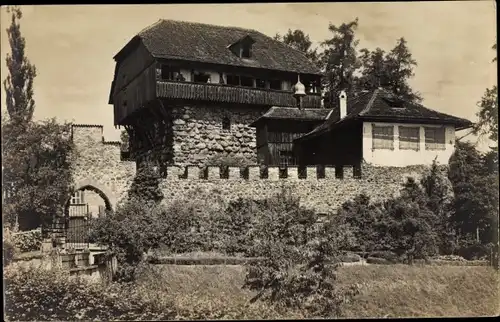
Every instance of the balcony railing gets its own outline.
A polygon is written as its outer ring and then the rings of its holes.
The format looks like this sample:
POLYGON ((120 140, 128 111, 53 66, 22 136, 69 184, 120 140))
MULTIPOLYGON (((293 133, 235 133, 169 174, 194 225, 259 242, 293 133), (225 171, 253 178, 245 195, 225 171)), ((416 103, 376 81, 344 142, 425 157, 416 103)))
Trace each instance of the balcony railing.
MULTIPOLYGON (((231 103, 277 106, 296 106, 296 101, 291 92, 254 88, 248 88, 217 84, 205 84, 169 81, 157 81, 156 90, 157 97, 161 98, 176 99, 231 103)), ((304 97, 302 101, 302 107, 307 108, 319 108, 321 104, 321 97, 317 94, 312 94, 304 97)))

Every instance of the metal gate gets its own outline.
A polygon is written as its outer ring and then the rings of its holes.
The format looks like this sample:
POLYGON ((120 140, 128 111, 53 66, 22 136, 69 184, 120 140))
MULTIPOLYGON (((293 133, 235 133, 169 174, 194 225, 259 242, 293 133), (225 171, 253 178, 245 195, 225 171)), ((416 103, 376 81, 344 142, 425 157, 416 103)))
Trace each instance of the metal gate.
POLYGON ((71 204, 70 207, 69 212, 66 218, 66 223, 65 227, 66 235, 66 247, 76 249, 84 249, 89 247, 89 241, 90 223, 91 217, 89 212, 89 208, 88 204, 71 204))

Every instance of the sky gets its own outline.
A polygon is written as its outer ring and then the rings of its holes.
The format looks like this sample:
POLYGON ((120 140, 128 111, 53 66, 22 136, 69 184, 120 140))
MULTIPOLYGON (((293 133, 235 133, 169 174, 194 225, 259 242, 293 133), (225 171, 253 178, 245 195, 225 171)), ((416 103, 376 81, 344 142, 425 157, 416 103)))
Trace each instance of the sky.
MULTIPOLYGON (((113 126, 113 107, 107 103, 115 65, 113 57, 137 32, 163 18, 255 29, 273 37, 277 32, 284 34, 289 29, 300 29, 307 33, 316 46, 331 35, 328 29, 329 22, 336 25, 359 18, 359 26, 356 35, 359 40, 359 48, 390 50, 399 38, 404 36, 418 65, 415 69, 415 76, 410 82, 413 88, 422 94, 425 106, 439 111, 476 121, 477 104, 486 89, 496 84, 496 63, 491 62, 496 54, 491 48, 496 41, 496 5, 494 1, 461 1, 325 3, 229 4, 114 5, 50 5, 22 6, 21 32, 26 40, 26 55, 38 70, 34 85, 36 106, 34 118, 38 120, 52 117, 77 123, 104 125, 105 140, 119 140, 119 131, 113 126)), ((2 82, 6 77, 5 55, 10 49, 5 29, 10 25, 10 17, 2 6, 1 19, 1 74, 2 82)), ((2 98, 2 114, 5 112, 5 102, 2 98)), ((5 93, 2 85, 2 97, 5 93)))

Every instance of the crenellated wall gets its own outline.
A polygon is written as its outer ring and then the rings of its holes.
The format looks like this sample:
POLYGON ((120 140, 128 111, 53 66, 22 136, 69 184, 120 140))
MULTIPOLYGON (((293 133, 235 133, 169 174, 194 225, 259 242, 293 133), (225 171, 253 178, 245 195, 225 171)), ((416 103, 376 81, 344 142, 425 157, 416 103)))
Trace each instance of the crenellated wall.
MULTIPOLYGON (((344 167, 341 174, 337 173, 335 167, 310 167, 303 169, 291 167, 282 172, 278 167, 272 167, 262 170, 258 165, 245 168, 231 167, 227 169, 216 167, 201 168, 187 165, 167 167, 167 172, 161 184, 165 197, 164 202, 168 204, 180 199, 196 197, 200 195, 222 205, 239 197, 263 199, 279 192, 284 188, 292 191, 294 195, 300 197, 303 205, 318 212, 325 213, 333 211, 343 203, 364 192, 375 200, 382 200, 398 194, 404 181, 409 177, 419 178, 427 166, 395 167, 375 167, 366 165, 362 168, 361 177, 353 172, 353 167, 344 167)), ((73 138, 79 154, 74 166, 76 189, 89 185, 104 192, 114 207, 120 199, 124 197, 135 175, 136 166, 134 162, 120 160, 120 142, 105 142, 102 137, 102 126, 73 125, 73 138)))
POLYGON ((115 205, 128 189, 135 175, 136 165, 134 161, 121 161, 120 142, 105 142, 103 136, 103 127, 98 125, 73 125, 72 130, 72 136, 76 151, 76 160, 73 166, 75 189, 90 186, 103 192, 107 197, 113 206, 115 205))

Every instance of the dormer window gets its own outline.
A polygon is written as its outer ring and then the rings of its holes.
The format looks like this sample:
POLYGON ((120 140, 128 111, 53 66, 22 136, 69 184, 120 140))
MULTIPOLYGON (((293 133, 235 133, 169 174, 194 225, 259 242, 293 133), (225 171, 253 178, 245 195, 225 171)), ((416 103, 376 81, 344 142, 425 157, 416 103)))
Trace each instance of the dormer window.
POLYGON ((248 59, 252 57, 252 46, 255 42, 255 40, 251 37, 247 35, 227 47, 234 53, 234 54, 241 58, 245 58, 248 59))
POLYGON ((243 44, 240 48, 240 57, 243 58, 250 58, 251 56, 251 50, 250 46, 243 46, 243 44))
POLYGON ((402 99, 395 97, 386 97, 384 99, 392 109, 404 109, 405 107, 404 101, 402 99))

